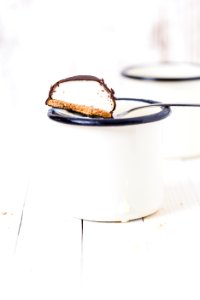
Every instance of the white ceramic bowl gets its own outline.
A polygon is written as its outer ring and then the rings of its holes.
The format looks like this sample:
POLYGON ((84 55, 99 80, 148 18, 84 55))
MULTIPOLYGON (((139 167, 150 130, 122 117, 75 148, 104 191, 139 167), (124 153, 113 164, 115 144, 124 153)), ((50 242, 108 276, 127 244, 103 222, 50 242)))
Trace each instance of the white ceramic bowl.
MULTIPOLYGON (((143 217, 153 213, 159 209, 163 200, 162 168, 160 148, 162 141, 162 126, 163 120, 170 114, 170 108, 160 108, 146 109, 143 112, 139 111, 135 115, 131 115, 127 118, 117 119, 93 119, 74 115, 55 109, 51 109, 47 112, 51 122, 54 127, 54 157, 57 157, 53 164, 57 164, 57 171, 54 175, 54 181, 62 180, 62 188, 70 207, 71 212, 73 216, 82 219, 98 221, 126 221, 143 217), (63 185, 63 177, 65 180, 66 186, 63 185)), ((141 102, 133 99, 119 99, 117 102, 117 112, 122 111, 126 108, 136 105, 141 105, 141 102)), ((150 103, 154 101, 144 101, 150 103)))
MULTIPOLYGON (((188 63, 158 63, 137 66, 137 65, 129 67, 123 70, 121 80, 121 84, 122 92, 128 97, 133 97, 152 99, 163 102, 179 102, 200 103, 200 65, 188 63)), ((165 129, 164 154, 166 157, 177 158, 187 158, 200 156, 200 108, 179 108, 172 107, 172 115, 165 124, 165 129)))

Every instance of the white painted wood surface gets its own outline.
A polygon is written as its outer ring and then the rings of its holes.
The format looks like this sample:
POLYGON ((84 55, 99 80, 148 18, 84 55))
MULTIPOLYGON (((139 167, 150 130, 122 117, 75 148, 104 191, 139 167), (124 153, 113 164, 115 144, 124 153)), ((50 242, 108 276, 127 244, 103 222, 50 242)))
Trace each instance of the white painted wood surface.
POLYGON ((27 169, 28 166, 25 161, 24 150, 26 153, 26 145, 23 138, 21 123, 17 121, 17 117, 13 110, 9 110, 5 113, 1 115, 0 122, 0 137, 1 141, 0 148, 0 234, 1 238, 0 243, 0 257, 5 257, 14 253, 16 244, 16 240, 21 217, 22 209, 26 196, 27 186, 28 182, 27 169))
POLYGON ((198 232, 200 225, 200 160, 194 160, 192 161, 166 161, 164 174, 165 182, 165 202, 163 208, 157 213, 142 220, 138 220, 127 223, 100 223, 84 222, 83 255, 84 292, 86 296, 94 299, 98 293, 98 299, 108 299, 114 297, 118 299, 124 297, 142 299, 168 299, 183 298, 199 299, 200 295, 197 275, 200 264, 199 252, 200 248, 200 240, 198 232))

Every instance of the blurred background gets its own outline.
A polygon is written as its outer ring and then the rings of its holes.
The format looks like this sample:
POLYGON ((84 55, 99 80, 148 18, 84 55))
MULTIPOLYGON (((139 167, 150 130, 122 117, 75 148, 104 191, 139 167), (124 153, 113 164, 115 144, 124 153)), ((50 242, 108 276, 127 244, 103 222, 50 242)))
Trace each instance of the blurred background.
POLYGON ((91 0, 51 0, 47 1, 39 0, 0 0, 0 87, 1 105, 27 105, 31 107, 40 107, 44 104, 50 85, 62 78, 77 74, 91 74, 105 79, 108 85, 114 89, 117 95, 122 96, 123 92, 120 88, 120 71, 125 67, 133 64, 166 61, 179 61, 200 62, 200 36, 199 32, 200 24, 200 0, 126 0, 120 1, 103 0, 99 1, 91 0))

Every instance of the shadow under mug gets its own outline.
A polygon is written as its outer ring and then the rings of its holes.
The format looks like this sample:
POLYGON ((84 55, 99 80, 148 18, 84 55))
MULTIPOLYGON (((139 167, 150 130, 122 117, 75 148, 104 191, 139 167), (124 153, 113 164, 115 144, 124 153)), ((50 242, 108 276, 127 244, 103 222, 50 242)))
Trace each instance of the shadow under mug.
MULTIPOLYGON (((160 147, 162 142, 162 127, 161 123, 170 115, 170 107, 161 107, 152 109, 146 110, 145 115, 131 116, 119 119, 110 118, 110 119, 80 117, 67 111, 64 115, 59 114, 59 110, 51 108, 48 112, 48 117, 52 120, 51 124, 54 128, 54 157, 56 157, 57 171, 53 182, 63 180, 59 187, 65 195, 71 214, 77 218, 95 221, 127 221, 147 216, 157 211, 162 204, 163 198, 162 167, 162 159, 160 151, 160 147)), ((121 98, 116 101, 116 110, 119 111, 135 105, 141 105, 141 101, 148 104, 156 101, 125 98, 121 98)))
MULTIPOLYGON (((121 74, 121 81, 123 92, 126 96, 130 97, 134 96, 139 98, 152 99, 162 102, 179 102, 200 103, 200 65, 192 63, 173 62, 169 63, 159 63, 139 65, 130 66, 124 69, 121 74)), ((170 158, 188 158, 200 156, 200 108, 177 107, 172 109, 172 115, 165 124, 164 156, 170 158)))

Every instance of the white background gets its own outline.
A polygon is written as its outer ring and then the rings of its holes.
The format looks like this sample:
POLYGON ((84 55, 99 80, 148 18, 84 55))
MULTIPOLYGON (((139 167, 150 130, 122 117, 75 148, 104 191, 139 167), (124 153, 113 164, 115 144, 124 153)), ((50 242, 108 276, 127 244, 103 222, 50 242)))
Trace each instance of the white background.
POLYGON ((26 105, 42 107, 51 84, 62 78, 77 74, 91 74, 105 79, 109 86, 113 87, 118 93, 122 94, 118 81, 120 72, 126 65, 159 61, 187 61, 200 62, 200 39, 198 35, 200 7, 198 0, 139 0, 125 0, 121 1, 103 0, 99 1, 93 0, 53 0, 49 1, 39 0, 0 0, 0 97, 1 105, 7 104, 16 105, 26 105))

